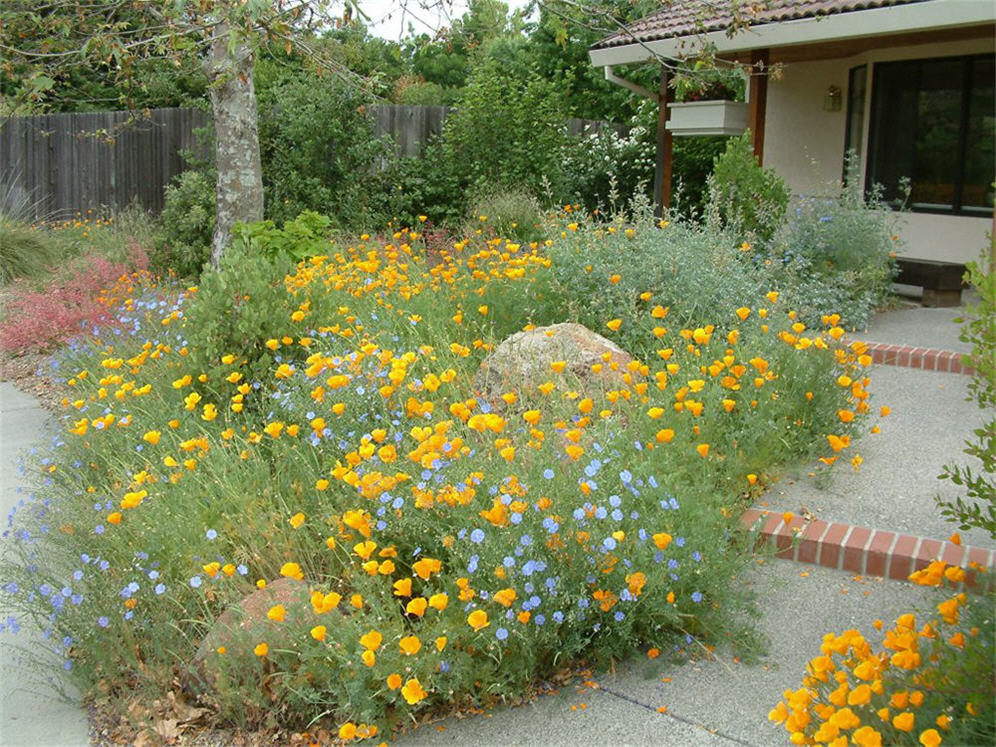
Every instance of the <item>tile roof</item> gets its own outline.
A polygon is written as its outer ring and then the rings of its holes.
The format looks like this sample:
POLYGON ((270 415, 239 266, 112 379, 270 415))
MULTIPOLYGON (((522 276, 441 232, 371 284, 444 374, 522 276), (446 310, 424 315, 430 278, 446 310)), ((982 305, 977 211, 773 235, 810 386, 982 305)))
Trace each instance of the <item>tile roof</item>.
POLYGON ((628 31, 617 32, 596 43, 591 49, 601 49, 635 43, 694 35, 707 32, 724 30, 738 22, 752 25, 767 24, 925 1, 921 0, 663 0, 665 7, 628 25, 628 31))

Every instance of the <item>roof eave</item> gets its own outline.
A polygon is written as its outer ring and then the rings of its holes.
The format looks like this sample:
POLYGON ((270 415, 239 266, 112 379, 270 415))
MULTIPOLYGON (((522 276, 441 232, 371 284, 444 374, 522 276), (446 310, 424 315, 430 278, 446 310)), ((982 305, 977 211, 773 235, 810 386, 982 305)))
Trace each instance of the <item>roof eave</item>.
POLYGON ((598 67, 650 61, 654 59, 680 59, 696 55, 704 44, 712 44, 719 55, 756 49, 825 42, 917 31, 937 30, 996 22, 996 4, 989 0, 964 0, 954 3, 943 0, 929 0, 924 2, 841 13, 815 18, 800 19, 753 26, 731 37, 723 30, 697 35, 678 37, 590 50, 589 54, 592 65, 598 67))

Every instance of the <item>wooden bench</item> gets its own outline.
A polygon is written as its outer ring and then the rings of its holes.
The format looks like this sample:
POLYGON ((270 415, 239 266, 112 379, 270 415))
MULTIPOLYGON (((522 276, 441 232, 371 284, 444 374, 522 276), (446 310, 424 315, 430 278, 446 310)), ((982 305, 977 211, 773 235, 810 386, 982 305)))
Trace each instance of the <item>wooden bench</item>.
POLYGON ((944 307, 959 306, 961 302, 962 280, 966 271, 966 266, 960 263, 900 257, 896 260, 899 270, 894 282, 923 288, 922 304, 928 307, 944 307))

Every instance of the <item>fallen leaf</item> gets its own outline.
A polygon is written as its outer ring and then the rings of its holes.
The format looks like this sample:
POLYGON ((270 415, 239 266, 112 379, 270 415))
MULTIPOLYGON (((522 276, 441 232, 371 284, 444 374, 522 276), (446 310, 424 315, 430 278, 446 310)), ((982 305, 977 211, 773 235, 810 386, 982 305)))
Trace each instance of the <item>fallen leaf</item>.
POLYGON ((182 696, 171 690, 167 696, 170 707, 178 722, 182 724, 187 724, 198 720, 208 712, 208 709, 191 706, 184 701, 182 696))

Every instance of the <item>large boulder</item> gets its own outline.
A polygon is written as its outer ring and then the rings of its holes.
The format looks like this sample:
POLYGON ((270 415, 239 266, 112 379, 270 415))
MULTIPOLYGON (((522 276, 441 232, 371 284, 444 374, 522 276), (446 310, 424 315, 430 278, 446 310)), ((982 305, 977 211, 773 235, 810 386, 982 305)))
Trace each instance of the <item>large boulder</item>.
POLYGON ((556 376, 550 365, 558 360, 567 362, 563 375, 576 378, 580 389, 611 389, 625 386, 623 375, 633 358, 613 342, 577 323, 562 323, 516 333, 499 344, 487 359, 483 361, 474 379, 474 386, 479 395, 490 403, 498 404, 502 393, 513 391, 526 396, 540 384, 556 376))

